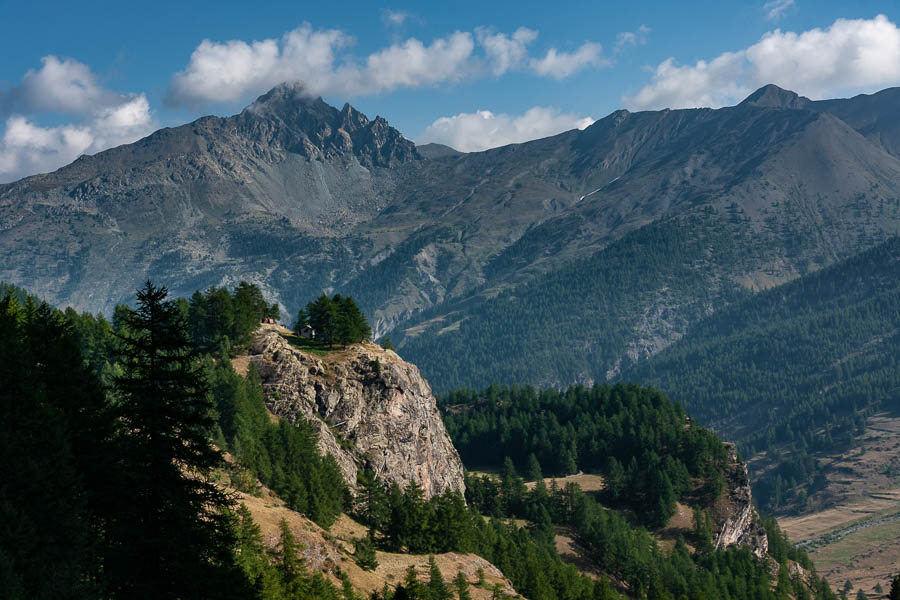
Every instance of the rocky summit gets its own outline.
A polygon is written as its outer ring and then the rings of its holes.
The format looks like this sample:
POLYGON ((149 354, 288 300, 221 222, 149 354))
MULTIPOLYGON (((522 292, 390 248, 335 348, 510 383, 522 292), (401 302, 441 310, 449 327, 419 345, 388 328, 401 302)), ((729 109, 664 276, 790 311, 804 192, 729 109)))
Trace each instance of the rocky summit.
POLYGON ((459 455, 446 432, 429 386, 416 367, 404 361, 394 352, 369 343, 356 344, 346 349, 320 357, 298 350, 274 329, 263 329, 254 341, 249 358, 260 376, 268 408, 276 416, 294 422, 303 418, 317 428, 319 450, 335 458, 345 479, 351 487, 355 486, 358 469, 370 469, 383 481, 404 487, 413 481, 420 485, 427 498, 449 490, 464 493, 463 467, 459 455))

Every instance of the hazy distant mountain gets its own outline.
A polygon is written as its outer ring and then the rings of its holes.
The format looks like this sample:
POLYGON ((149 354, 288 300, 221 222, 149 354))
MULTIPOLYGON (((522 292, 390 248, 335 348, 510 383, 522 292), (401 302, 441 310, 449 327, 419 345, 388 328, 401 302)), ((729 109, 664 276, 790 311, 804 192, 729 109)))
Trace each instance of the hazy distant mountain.
POLYGON ((737 107, 633 113, 619 110, 584 130, 473 154, 431 145, 418 149, 379 117, 371 121, 348 105, 340 111, 306 95, 300 85, 281 85, 232 118, 208 117, 78 161, 58 171, 0 186, 0 279, 25 286, 57 304, 107 312, 149 276, 180 294, 241 279, 253 280, 291 312, 324 289, 351 293, 375 318, 377 334, 389 334, 440 390, 498 380, 552 384, 601 379, 679 339, 689 325, 734 300, 850 256, 900 231, 900 135, 896 89, 846 100, 814 102, 773 86, 762 88, 737 107))

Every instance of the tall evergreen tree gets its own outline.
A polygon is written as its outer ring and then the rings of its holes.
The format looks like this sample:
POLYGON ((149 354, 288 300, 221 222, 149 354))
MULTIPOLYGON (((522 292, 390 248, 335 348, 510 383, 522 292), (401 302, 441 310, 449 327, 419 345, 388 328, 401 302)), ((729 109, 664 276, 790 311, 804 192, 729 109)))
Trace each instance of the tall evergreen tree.
POLYGON ((451 594, 436 563, 433 555, 429 557, 429 580, 427 586, 427 600, 451 600, 451 594))
POLYGON ((456 590, 458 600, 472 600, 468 582, 464 574, 460 571, 458 571, 453 583, 456 590))
POLYGON ((241 592, 232 553, 233 535, 225 510, 232 502, 223 489, 208 479, 213 469, 221 465, 221 454, 210 446, 208 436, 214 423, 206 386, 195 360, 180 311, 168 298, 167 288, 154 286, 148 281, 137 294, 137 308, 125 315, 125 333, 121 339, 124 374, 115 381, 121 403, 119 416, 124 434, 122 460, 125 496, 120 499, 121 512, 110 525, 109 533, 116 546, 108 558, 114 595, 121 598, 157 600, 220 597, 232 597, 241 592))
POLYGON ((526 473, 526 478, 530 481, 537 481, 543 478, 540 464, 534 453, 530 453, 527 460, 526 473))

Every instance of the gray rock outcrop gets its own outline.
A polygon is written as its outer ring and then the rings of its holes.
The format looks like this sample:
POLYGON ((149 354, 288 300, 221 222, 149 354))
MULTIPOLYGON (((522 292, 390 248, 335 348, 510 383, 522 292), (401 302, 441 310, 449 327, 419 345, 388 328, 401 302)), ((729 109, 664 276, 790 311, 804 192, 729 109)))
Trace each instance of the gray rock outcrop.
POLYGON ((749 475, 746 463, 739 459, 735 445, 730 443, 726 443, 729 453, 730 462, 725 473, 728 488, 713 508, 713 517, 717 527, 713 540, 716 549, 724 549, 733 545, 748 545, 757 557, 764 558, 768 551, 768 541, 766 533, 753 506, 749 475))
POLYGON ((255 339, 250 358, 261 378, 267 406, 272 413, 291 422, 304 418, 319 431, 319 450, 334 456, 348 485, 355 487, 358 468, 369 468, 382 480, 388 483, 398 482, 403 488, 411 481, 418 482, 427 498, 449 490, 464 492, 463 465, 442 423, 430 387, 414 365, 404 361, 394 352, 370 343, 364 343, 321 357, 303 352, 292 346, 276 331, 263 329, 255 339))

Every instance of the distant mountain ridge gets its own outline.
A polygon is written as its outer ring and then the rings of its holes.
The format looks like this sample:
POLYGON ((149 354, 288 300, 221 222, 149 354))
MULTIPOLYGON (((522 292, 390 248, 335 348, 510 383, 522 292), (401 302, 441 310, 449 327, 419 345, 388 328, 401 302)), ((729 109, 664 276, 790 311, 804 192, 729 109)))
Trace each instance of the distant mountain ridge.
POLYGON ((584 130, 472 154, 431 146, 419 149, 381 118, 370 120, 347 104, 341 111, 309 96, 299 83, 277 86, 234 117, 207 117, 74 162, 55 172, 0 186, 0 279, 24 286, 56 304, 109 312, 147 277, 168 285, 176 295, 248 279, 290 311, 322 291, 351 293, 373 318, 377 335, 391 335, 404 357, 417 362, 438 392, 460 385, 482 386, 492 381, 560 385, 601 380, 673 343, 695 322, 740 298, 834 263, 900 232, 900 135, 896 89, 845 100, 811 101, 769 85, 734 107, 632 113, 618 110, 584 130))
POLYGON ((721 310, 690 328, 686 336, 665 350, 623 373, 624 379, 644 382, 664 391, 702 421, 741 445, 746 457, 765 458, 763 476, 754 492, 766 510, 807 508, 804 503, 821 507, 825 501, 824 480, 813 483, 825 469, 814 461, 846 448, 865 430, 866 418, 878 412, 897 413, 900 378, 896 363, 900 352, 900 237, 895 237, 851 258, 721 310), (786 458, 771 459, 780 451, 786 458))

